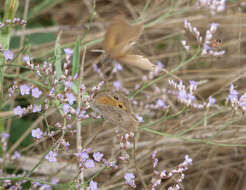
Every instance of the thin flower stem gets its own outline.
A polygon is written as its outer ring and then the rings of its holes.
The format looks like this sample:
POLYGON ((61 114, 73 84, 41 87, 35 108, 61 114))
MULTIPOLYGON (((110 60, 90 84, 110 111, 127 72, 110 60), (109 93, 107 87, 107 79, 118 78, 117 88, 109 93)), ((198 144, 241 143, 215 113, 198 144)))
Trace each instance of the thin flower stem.
POLYGON ((134 135, 133 140, 133 153, 134 165, 137 173, 143 186, 145 190, 147 190, 147 186, 142 175, 140 170, 137 165, 136 160, 136 139, 134 135))
MULTIPOLYGON (((82 140, 81 131, 82 125, 80 120, 78 120, 77 123, 77 133, 76 138, 77 148, 77 152, 81 152, 82 150, 82 140)), ((83 54, 82 61, 80 71, 79 85, 78 88, 80 88, 81 84, 82 84, 84 71, 84 66, 86 50, 86 45, 83 52, 83 54)), ((78 105, 80 108, 81 104, 81 100, 83 95, 82 94, 81 90, 79 90, 78 97, 78 105)), ((79 178, 82 184, 84 184, 84 175, 83 170, 82 170, 79 175, 79 178)), ((81 189, 83 190, 84 188, 82 185, 81 189)))

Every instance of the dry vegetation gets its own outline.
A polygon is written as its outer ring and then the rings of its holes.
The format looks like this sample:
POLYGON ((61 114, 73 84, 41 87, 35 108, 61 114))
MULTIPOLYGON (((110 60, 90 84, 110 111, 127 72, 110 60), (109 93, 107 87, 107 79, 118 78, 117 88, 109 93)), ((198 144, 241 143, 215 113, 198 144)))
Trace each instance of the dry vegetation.
MULTIPOLYGON (((26 29, 13 32, 16 36, 45 33, 53 33, 57 35, 62 31, 60 38, 60 44, 73 48, 78 35, 82 37, 80 53, 81 57, 85 56, 83 82, 89 89, 102 80, 92 67, 95 63, 101 68, 107 61, 102 53, 91 50, 102 49, 102 41, 105 31, 111 20, 115 15, 123 13, 130 21, 144 24, 145 28, 133 51, 148 57, 154 65, 160 60, 168 71, 177 70, 173 73, 176 77, 161 72, 154 79, 145 81, 142 79, 150 72, 126 65, 122 65, 124 70, 112 74, 112 65, 107 63, 104 69, 108 88, 113 88, 113 81, 120 81, 124 88, 134 94, 136 83, 145 88, 140 90, 133 99, 137 101, 133 111, 143 116, 145 122, 141 124, 136 135, 136 160, 145 182, 149 186, 153 174, 151 154, 156 150, 159 161, 158 170, 174 168, 184 160, 186 153, 193 159, 193 163, 185 173, 185 178, 182 184, 182 189, 197 190, 242 190, 246 188, 246 165, 245 161, 246 153, 245 148, 246 144, 246 119, 242 110, 235 111, 230 104, 226 105, 225 101, 229 93, 229 86, 233 83, 240 94, 245 93, 246 54, 246 3, 242 0, 228 1, 225 11, 212 16, 207 9, 194 9, 194 1, 188 0, 154 0, 150 1, 136 0, 104 0, 88 1, 71 0, 61 2, 34 14, 28 23, 33 25, 33 29, 27 25, 26 29), (225 55, 216 57, 212 56, 196 56, 196 40, 184 30, 184 17, 200 30, 203 36, 211 23, 215 22, 220 24, 213 38, 222 40, 222 45, 218 48, 226 50, 225 55), (198 109, 187 106, 179 102, 173 93, 175 89, 170 86, 168 79, 177 81, 177 77, 183 80, 186 85, 191 80, 199 82, 196 96, 199 102, 208 101, 209 96, 216 98, 216 104, 207 109, 198 109), (154 103, 159 98, 164 98, 169 109, 154 109, 146 108, 146 105, 154 103), (185 39, 193 46, 190 52, 186 52, 180 42, 185 39), (147 87, 150 81, 156 81, 147 87)), ((103 152, 106 158, 116 158, 120 151, 119 142, 114 133, 114 127, 106 122, 93 119, 82 121, 82 141, 83 147, 89 147, 95 152, 103 152)), ((41 178, 48 182, 52 177, 59 178, 61 184, 68 183, 78 174, 76 160, 73 155, 76 151, 76 134, 67 133, 65 138, 71 144, 68 151, 60 151, 56 163, 43 162, 34 172, 31 177, 33 181, 41 178)), ((97 182, 100 189, 131 189, 123 183, 123 176, 128 171, 135 173, 137 177, 136 181, 137 189, 144 189, 140 179, 135 171, 133 158, 128 163, 120 162, 118 170, 108 169, 101 171, 99 166, 84 173, 86 179, 100 172, 93 180, 97 182)), ((18 161, 12 162, 11 166, 20 169, 31 170, 39 161, 50 146, 62 135, 58 129, 53 138, 44 138, 27 146, 19 146, 18 150, 22 153, 22 158, 18 161)), ((42 60, 53 60, 55 41, 51 41, 46 43, 29 45, 29 51, 36 63, 42 64, 42 60)), ((42 122, 42 116, 35 115, 35 119, 30 116, 26 116, 26 120, 32 121, 31 127, 45 129, 46 122, 42 122)), ((58 112, 49 114, 47 120, 52 126, 63 117, 58 112)), ((156 189, 167 189, 175 180, 164 181, 156 189)), ((18 105, 8 98, 5 93, 4 101, 10 106, 18 105)), ((25 3, 21 0, 18 14, 22 17, 25 3)), ((29 12, 33 11, 38 2, 32 1, 29 7, 29 12)), ((6 77, 6 91, 12 84, 12 79, 6 77)), ((38 81, 38 76, 29 72, 26 76, 38 81)), ((4 123, 7 128, 11 126, 11 117, 4 123)), ((10 69, 6 71, 10 74, 16 71, 10 69)), ((18 83, 26 83, 20 77, 18 83)), ((56 189, 66 189, 62 185, 56 189)), ((14 49, 15 54, 20 50, 14 49)), ((12 143, 10 148, 13 153, 12 143)))

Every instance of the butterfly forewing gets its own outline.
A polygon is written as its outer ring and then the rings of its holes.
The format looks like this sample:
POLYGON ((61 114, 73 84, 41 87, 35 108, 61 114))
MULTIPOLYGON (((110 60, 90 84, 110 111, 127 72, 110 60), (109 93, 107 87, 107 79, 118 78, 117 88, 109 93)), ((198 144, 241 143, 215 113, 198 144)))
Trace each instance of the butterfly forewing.
POLYGON ((128 50, 129 50, 140 35, 142 30, 142 25, 133 25, 129 24, 123 16, 116 16, 112 21, 108 28, 106 33, 105 35, 104 46, 104 50, 110 54, 112 58, 115 58, 120 57, 126 54, 128 50))

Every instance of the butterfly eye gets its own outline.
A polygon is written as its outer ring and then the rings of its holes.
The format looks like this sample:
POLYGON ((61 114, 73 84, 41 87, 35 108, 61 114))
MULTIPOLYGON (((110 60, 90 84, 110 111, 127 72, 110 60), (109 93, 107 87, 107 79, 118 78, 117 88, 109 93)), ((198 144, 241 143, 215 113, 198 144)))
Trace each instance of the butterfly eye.
POLYGON ((120 99, 116 96, 114 96, 115 101, 116 100, 118 100, 120 99))

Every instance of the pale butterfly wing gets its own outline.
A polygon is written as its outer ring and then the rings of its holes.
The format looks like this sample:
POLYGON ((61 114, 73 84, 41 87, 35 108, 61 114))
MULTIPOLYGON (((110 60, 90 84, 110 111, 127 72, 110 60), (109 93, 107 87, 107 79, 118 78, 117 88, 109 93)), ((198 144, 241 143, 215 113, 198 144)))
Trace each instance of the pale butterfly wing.
POLYGON ((155 65, 150 62, 149 59, 145 58, 144 56, 138 55, 127 55, 123 56, 117 59, 117 61, 118 61, 125 64, 132 65, 145 70, 154 70, 155 66, 155 65))
POLYGON ((143 29, 141 24, 137 25, 133 25, 129 24, 123 16, 117 16, 112 19, 112 20, 111 24, 109 26, 105 35, 105 37, 103 47, 104 45, 104 50, 110 54, 112 58, 116 58, 125 55, 129 49, 133 46, 134 42, 138 39, 143 29))

